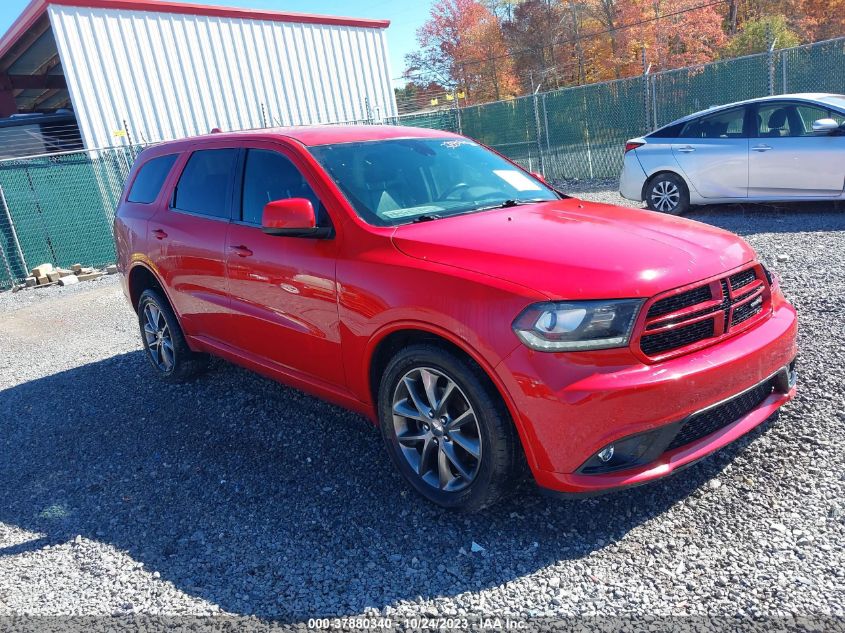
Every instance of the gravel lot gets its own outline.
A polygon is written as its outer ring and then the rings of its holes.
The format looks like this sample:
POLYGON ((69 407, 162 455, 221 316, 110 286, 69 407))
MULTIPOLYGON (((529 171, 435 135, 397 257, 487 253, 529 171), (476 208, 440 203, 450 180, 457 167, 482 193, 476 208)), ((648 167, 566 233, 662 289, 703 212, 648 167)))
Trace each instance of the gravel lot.
MULTIPOLYGON (((845 623, 845 451, 845 401, 845 214, 826 206, 798 205, 782 209, 752 206, 697 209, 689 217, 742 233, 783 279, 782 285, 801 313, 800 395, 780 415, 747 438, 669 480, 600 498, 564 501, 543 497, 528 483, 513 500, 469 518, 440 511, 410 493, 389 465, 378 435, 361 418, 222 362, 192 385, 167 386, 153 379, 142 355, 134 319, 114 276, 72 287, 0 294, 0 615, 240 614, 291 623, 317 616, 376 614, 393 616, 454 615, 544 616, 611 615, 630 617, 673 615, 744 616, 758 618, 833 616, 826 629, 845 623)), ((578 194, 585 198, 620 203, 615 192, 598 190, 578 194)))

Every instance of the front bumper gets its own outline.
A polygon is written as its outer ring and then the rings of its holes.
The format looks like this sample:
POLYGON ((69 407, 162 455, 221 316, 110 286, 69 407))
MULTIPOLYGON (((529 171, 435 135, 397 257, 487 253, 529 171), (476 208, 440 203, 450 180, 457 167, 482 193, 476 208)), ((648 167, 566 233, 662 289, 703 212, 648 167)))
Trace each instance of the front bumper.
POLYGON ((519 413, 518 426, 535 479, 541 487, 565 493, 598 493, 609 489, 637 485, 661 478, 718 450, 760 424, 795 395, 794 387, 777 390, 740 418, 697 440, 665 451, 641 466, 600 474, 585 474, 578 470, 602 448, 628 437, 677 424, 705 409, 729 399, 776 375, 797 356, 797 323, 795 309, 781 298, 774 305, 771 317, 739 335, 699 351, 648 366, 634 360, 629 350, 606 350, 591 353, 557 354, 533 352, 521 345, 496 368, 506 386, 519 413))

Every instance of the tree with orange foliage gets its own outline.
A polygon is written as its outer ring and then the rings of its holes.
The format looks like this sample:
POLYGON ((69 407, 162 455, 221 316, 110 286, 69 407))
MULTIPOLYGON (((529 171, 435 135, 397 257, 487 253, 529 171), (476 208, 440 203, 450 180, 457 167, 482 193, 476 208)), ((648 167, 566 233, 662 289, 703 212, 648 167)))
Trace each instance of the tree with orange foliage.
POLYGON ((620 25, 636 25, 619 30, 617 34, 620 50, 620 60, 624 68, 623 75, 627 77, 642 71, 641 52, 644 47, 647 59, 655 71, 704 63, 716 58, 720 47, 724 45, 726 38, 723 28, 724 18, 715 5, 701 6, 700 0, 628 0, 618 5, 618 20, 620 25))
POLYGON ((837 37, 845 34, 845 0, 803 0, 802 5, 801 17, 798 22, 806 38, 811 41, 815 41, 837 37))
POLYGON ((418 82, 434 81, 449 87, 459 87, 466 90, 468 100, 480 102, 510 97, 519 93, 519 84, 513 70, 513 61, 509 54, 498 20, 485 6, 473 0, 437 0, 432 6, 429 18, 417 32, 420 50, 406 56, 407 69, 405 76, 418 82))

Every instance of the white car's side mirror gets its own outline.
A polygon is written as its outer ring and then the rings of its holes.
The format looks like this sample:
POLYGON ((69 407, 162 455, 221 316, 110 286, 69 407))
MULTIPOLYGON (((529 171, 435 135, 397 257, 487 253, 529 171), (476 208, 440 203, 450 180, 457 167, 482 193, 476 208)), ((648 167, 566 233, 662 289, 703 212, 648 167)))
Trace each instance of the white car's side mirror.
POLYGON ((830 118, 824 118, 814 121, 812 124, 812 128, 815 133, 827 133, 839 129, 839 125, 834 119, 830 118))

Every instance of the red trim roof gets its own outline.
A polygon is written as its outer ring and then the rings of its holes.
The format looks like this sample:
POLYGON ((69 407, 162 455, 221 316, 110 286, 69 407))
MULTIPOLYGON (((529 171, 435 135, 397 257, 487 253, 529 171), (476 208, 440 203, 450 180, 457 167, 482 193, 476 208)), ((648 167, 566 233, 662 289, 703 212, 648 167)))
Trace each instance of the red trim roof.
POLYGON ((32 0, 22 13, 0 40, 0 58, 4 55, 15 43, 46 11, 49 5, 151 12, 216 17, 303 23, 371 28, 388 28, 390 21, 382 20, 319 15, 289 12, 226 7, 174 2, 167 0, 32 0))

